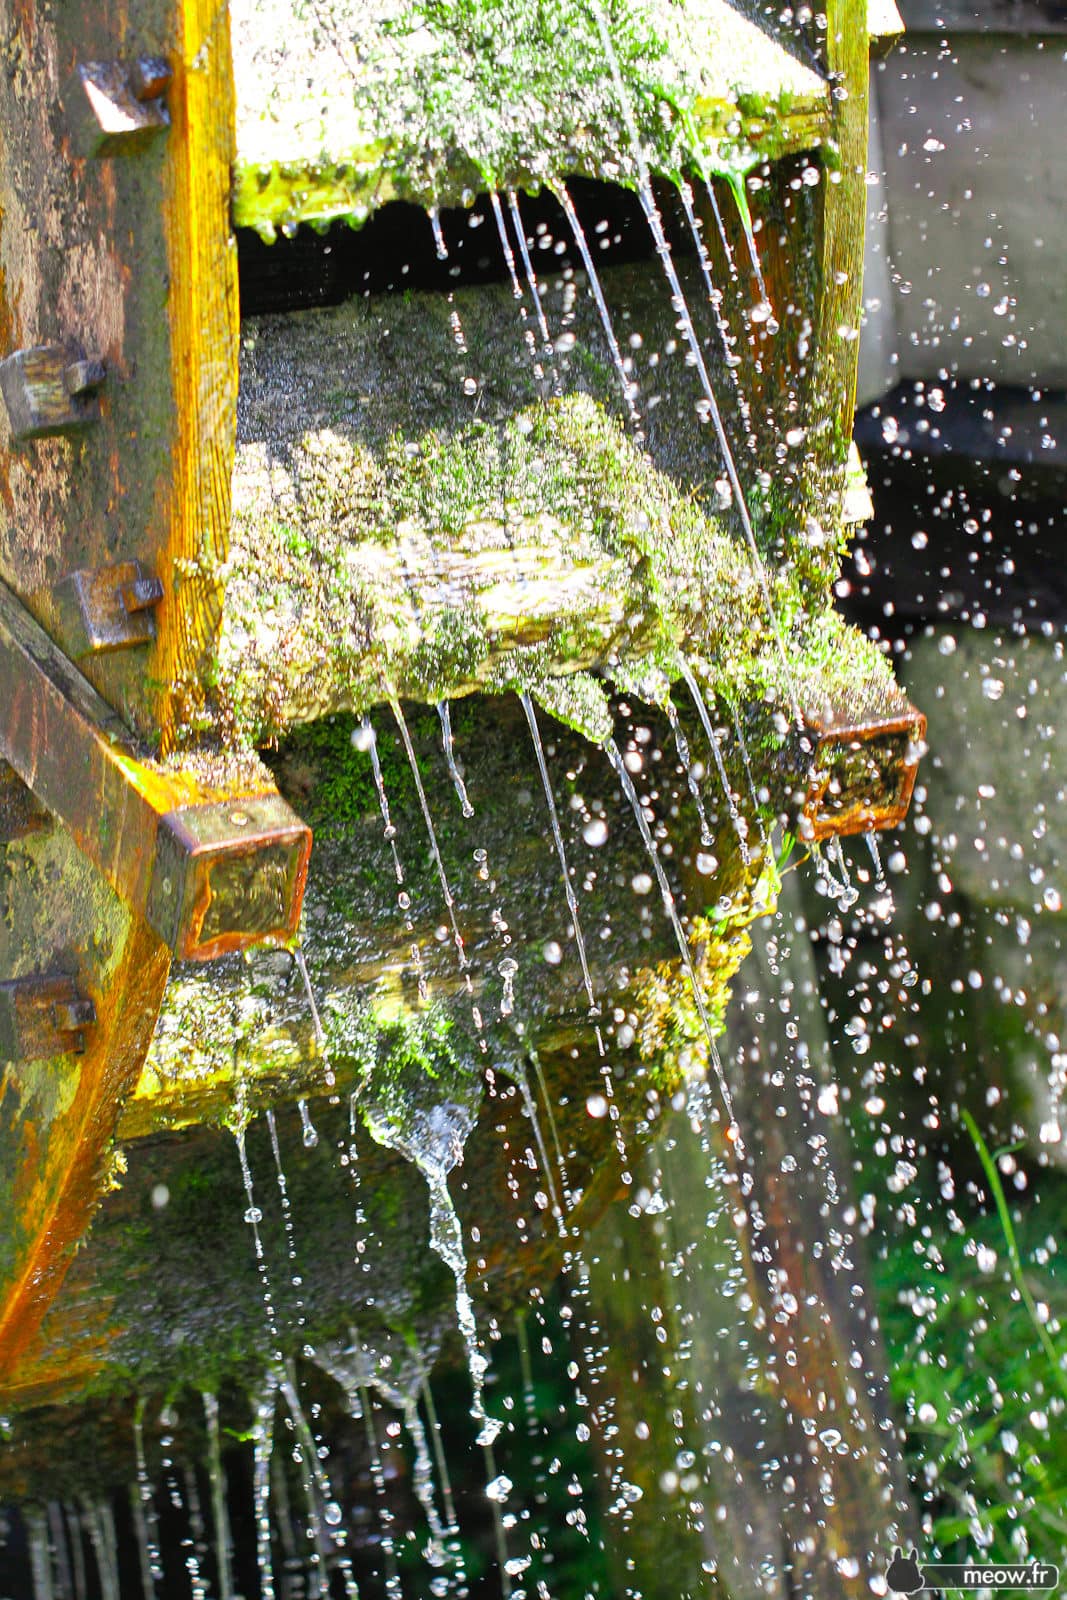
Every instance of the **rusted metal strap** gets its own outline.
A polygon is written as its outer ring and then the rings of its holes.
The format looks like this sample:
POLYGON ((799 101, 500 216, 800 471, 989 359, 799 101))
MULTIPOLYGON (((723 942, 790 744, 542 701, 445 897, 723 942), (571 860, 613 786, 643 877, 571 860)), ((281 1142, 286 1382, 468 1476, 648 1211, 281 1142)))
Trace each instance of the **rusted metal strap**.
POLYGON ((150 764, 136 751, 124 724, 5 586, 0 583, 0 681, 7 691, 0 707, 0 754, 70 833, 123 899, 157 931, 177 957, 205 959, 266 939, 291 939, 297 932, 312 833, 280 796, 265 771, 255 784, 206 788, 186 773, 150 764))
POLYGON ((0 982, 0 1061, 21 1061, 51 1058, 69 1053, 82 1054, 86 1047, 86 1030, 96 1022, 95 1006, 90 998, 80 993, 74 978, 64 974, 48 974, 0 982))
POLYGON ((835 721, 813 719, 810 729, 815 741, 812 772, 800 821, 800 835, 810 842, 900 826, 907 814, 924 745, 927 718, 913 707, 907 706, 900 714, 878 718, 835 721))

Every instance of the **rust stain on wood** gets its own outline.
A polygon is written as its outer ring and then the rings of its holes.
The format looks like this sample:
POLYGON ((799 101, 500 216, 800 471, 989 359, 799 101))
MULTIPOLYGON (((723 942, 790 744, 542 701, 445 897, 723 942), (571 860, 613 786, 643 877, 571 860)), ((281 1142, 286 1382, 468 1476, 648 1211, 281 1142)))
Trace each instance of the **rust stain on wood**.
POLYGON ((174 466, 169 486, 170 537, 164 576, 167 590, 152 671, 165 688, 158 709, 165 751, 180 741, 184 712, 199 699, 199 681, 221 617, 222 585, 219 572, 228 550, 232 470, 235 446, 239 339, 236 246, 229 227, 230 178, 234 149, 234 100, 228 8, 222 0, 186 0, 179 12, 180 35, 169 102, 172 120, 166 178, 166 243, 170 282, 169 316, 176 431, 174 466))
MULTIPOLYGON (((32 1340, 62 1281, 99 1200, 100 1170, 124 1098, 133 1087, 147 1051, 169 972, 169 951, 146 924, 133 921, 118 969, 106 991, 92 992, 99 1019, 86 1053, 76 1061, 77 1085, 66 1104, 60 1097, 58 1115, 39 1127, 24 1121, 21 1165, 15 1194, 16 1226, 27 1241, 17 1277, 0 1303, 0 1385, 32 1340)), ((70 1073, 73 1059, 65 1056, 48 1065, 56 1074, 70 1073)))
POLYGON ((19 8, 0 49, 0 213, 0 353, 77 339, 102 356, 111 374, 99 421, 76 446, 61 438, 13 446, 0 415, 0 575, 54 637, 61 637, 50 590, 69 570, 137 558, 168 585, 156 647, 92 662, 86 672, 104 698, 149 740, 171 744, 178 719, 168 709, 172 683, 187 686, 197 677, 219 612, 218 564, 225 558, 229 511, 229 476, 236 416, 237 299, 235 250, 227 221, 233 120, 227 12, 220 0, 146 0, 132 16, 124 0, 102 0, 98 7, 19 8), (134 52, 159 54, 175 71, 166 97, 172 123, 151 145, 126 155, 84 160, 73 155, 68 102, 78 65, 91 60, 121 60, 134 52))

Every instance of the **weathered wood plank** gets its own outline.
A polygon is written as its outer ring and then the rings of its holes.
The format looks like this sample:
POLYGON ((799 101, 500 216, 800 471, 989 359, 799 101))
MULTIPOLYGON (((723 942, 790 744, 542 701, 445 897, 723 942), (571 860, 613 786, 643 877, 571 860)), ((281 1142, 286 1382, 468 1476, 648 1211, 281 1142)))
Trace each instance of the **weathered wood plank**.
POLYGON ((311 833, 280 799, 269 775, 253 756, 216 771, 191 767, 174 770, 142 760, 127 736, 125 726, 4 585, 0 584, 0 676, 10 697, 0 712, 0 753, 52 813, 70 828, 73 838, 138 918, 147 918, 176 953, 202 959, 268 937, 291 938, 297 929, 311 833))
POLYGON ((238 377, 238 296, 236 246, 229 227, 231 168, 234 150, 234 104, 227 0, 180 0, 164 220, 170 288, 169 314, 174 400, 174 464, 169 489, 166 592, 158 639, 149 670, 163 688, 156 704, 164 750, 182 741, 190 685, 199 682, 213 647, 221 606, 220 572, 228 550, 238 377))
MULTIPOLYGON (((594 307, 564 285, 547 288, 545 306, 553 324, 567 314, 567 337, 555 355, 561 395, 545 400, 524 340, 524 326, 507 289, 482 288, 445 297, 416 295, 249 323, 244 348, 232 559, 213 695, 216 723, 245 739, 268 740, 293 723, 399 696, 424 701, 528 683, 550 706, 580 669, 654 660, 672 678, 680 650, 701 660, 711 688, 739 702, 789 707, 779 640, 743 541, 733 533, 730 513, 713 511, 720 465, 699 409, 703 395, 693 369, 677 358, 644 368, 638 402, 646 425, 648 456, 626 436, 618 383, 594 307), (465 349, 458 351, 452 317, 464 330, 465 349)), ((783 640, 803 708, 820 721, 883 716, 903 707, 886 666, 857 635, 835 634, 837 651, 811 649, 805 630, 827 603, 797 559, 771 577, 776 614, 802 617, 803 627, 783 640)), ((676 314, 655 270, 615 269, 602 282, 615 319, 651 356, 676 346, 676 314)), ((808 554, 802 529, 787 533, 789 557, 808 554)))
POLYGON ((81 855, 64 829, 53 829, 9 845, 5 866, 5 918, 0 920, 0 965, 6 975, 27 976, 57 970, 71 973, 95 1009, 96 1021, 85 1034, 86 1050, 45 1059, 0 1062, 0 1216, 0 1383, 6 1378, 33 1337, 64 1276, 99 1201, 108 1147, 122 1102, 137 1080, 154 1028, 169 969, 169 950, 144 922, 131 917, 116 895, 81 855), (63 894, 43 903, 42 885, 62 881, 63 894))
POLYGON ((93 8, 28 4, 15 7, 2 44, 0 179, 0 358, 38 346, 53 346, 103 362, 98 418, 75 434, 16 444, 0 406, 0 575, 57 639, 64 634, 54 588, 67 574, 133 560, 164 583, 155 646, 114 650, 87 660, 86 671, 105 698, 147 736, 172 741, 176 720, 168 705, 172 685, 198 673, 218 609, 217 564, 224 558, 235 403, 236 271, 226 212, 233 114, 225 6, 220 0, 108 0, 93 8), (147 144, 139 134, 125 152, 121 135, 105 140, 103 156, 79 155, 91 113, 80 69, 92 69, 101 82, 127 84, 132 63, 145 56, 163 61, 165 90, 147 144))
MULTIPOLYGON (((554 1274, 562 1244, 551 1208, 534 1196, 547 1182, 516 1082, 536 1048, 579 1222, 596 1211, 618 1183, 618 1134, 611 1119, 588 1115, 586 1099, 604 1085, 599 1054, 525 719, 513 697, 455 709, 456 755, 464 766, 475 819, 462 815, 443 755, 436 713, 408 707, 409 726, 475 990, 469 994, 450 939, 436 932, 445 914, 410 768, 389 716, 374 718, 397 846, 405 871, 403 906, 375 798, 369 753, 351 745, 351 718, 300 731, 275 757, 279 786, 295 801, 300 795, 317 831, 305 917, 307 958, 328 1045, 318 1051, 300 974, 282 949, 210 966, 176 965, 146 1067, 118 1125, 128 1170, 110 1197, 42 1338, 0 1390, 8 1404, 75 1395, 86 1381, 142 1371, 149 1383, 224 1361, 260 1359, 267 1330, 258 1296, 244 1292, 256 1267, 239 1219, 246 1206, 231 1128, 273 1104, 305 1253, 307 1324, 291 1323, 297 1349, 334 1320, 343 1329, 357 1303, 362 1333, 411 1306, 447 1327, 454 1318, 454 1285, 426 1248, 425 1182, 413 1166, 371 1142, 362 1115, 392 1093, 481 1101, 477 1127, 451 1186, 465 1220, 480 1230, 471 1275, 499 1304, 518 1285, 554 1274), (387 1244, 353 1260, 351 1183, 336 1154, 339 1138, 348 1149, 349 1095, 353 1093, 362 1203, 387 1244), (304 1150, 294 1099, 309 1096, 319 1149, 304 1150), (170 1189, 167 1207, 153 1206, 149 1191, 160 1182, 170 1189)), ((655 914, 635 932, 633 879, 648 868, 643 843, 608 758, 544 719, 543 738, 554 782, 579 771, 580 804, 561 807, 560 824, 570 860, 584 880, 582 911, 593 977, 627 1141, 652 1098, 669 1096, 682 1077, 675 1032, 692 1015, 667 918, 655 914), (602 845, 583 836, 593 815, 607 831, 602 845)), ((743 866, 726 806, 706 798, 719 835, 713 873, 683 866, 698 838, 698 819, 666 720, 635 706, 658 819, 671 819, 675 854, 665 859, 674 882, 690 879, 694 960, 712 1024, 718 1028, 731 977, 745 951, 760 861, 743 866)), ((263 1121, 248 1132, 256 1193, 272 1229, 275 1182, 263 1121)), ((742 757, 732 741, 726 755, 742 784, 742 757)))
MULTIPOLYGON (((461 201, 465 190, 534 188, 576 173, 613 180, 632 171, 631 133, 599 32, 596 8, 558 0, 548 6, 439 7, 414 0, 381 0, 361 5, 342 0, 297 15, 284 3, 237 0, 233 7, 238 118, 234 213, 237 223, 264 231, 345 216, 358 222, 373 208, 396 196, 430 206, 461 201)), ((827 127, 830 104, 826 81, 725 0, 696 0, 683 6, 648 0, 621 15, 609 4, 603 15, 651 169, 671 174, 698 157, 712 168, 750 165, 758 156, 816 145, 827 127)))

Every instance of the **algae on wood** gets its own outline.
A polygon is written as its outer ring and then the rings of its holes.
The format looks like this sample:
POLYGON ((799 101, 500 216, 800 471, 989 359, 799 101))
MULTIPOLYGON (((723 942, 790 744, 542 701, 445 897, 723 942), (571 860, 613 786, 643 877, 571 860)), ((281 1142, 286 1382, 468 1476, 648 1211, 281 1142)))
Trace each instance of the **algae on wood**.
POLYGON ((512 295, 505 288, 398 296, 295 316, 255 318, 245 329, 230 571, 210 713, 217 727, 244 740, 269 741, 294 723, 399 697, 432 702, 482 689, 530 688, 548 708, 600 743, 610 730, 602 695, 576 675, 589 668, 678 677, 678 651, 696 659, 711 690, 736 704, 759 704, 767 728, 796 695, 812 717, 845 704, 865 718, 901 709, 902 699, 876 650, 832 615, 828 552, 809 552, 802 529, 791 532, 766 576, 775 616, 722 498, 721 467, 694 370, 677 357, 676 311, 648 268, 604 274, 617 328, 626 329, 646 438, 643 450, 625 433, 620 387, 594 311, 575 283, 546 284, 545 306, 565 324, 555 352, 556 395, 536 375, 512 295))
MULTIPOLYGON (((607 758, 573 734, 545 726, 545 745, 570 861, 581 878, 583 923, 608 1056, 598 1050, 523 714, 512 697, 456 706, 454 732, 475 814, 463 817, 442 755, 437 713, 409 707, 411 732, 470 965, 473 996, 462 981, 405 751, 386 717, 375 719, 408 902, 400 905, 390 846, 381 831, 368 752, 353 746, 351 716, 296 730, 275 755, 278 781, 317 829, 305 908, 308 961, 328 1041, 328 1061, 316 1050, 304 989, 287 953, 276 949, 206 967, 177 966, 147 1066, 118 1131, 128 1171, 106 1202, 67 1292, 5 1393, 12 1403, 124 1386, 135 1372, 145 1385, 217 1381, 221 1373, 252 1369, 271 1355, 250 1245, 238 1222, 246 1206, 231 1128, 274 1103, 299 1224, 308 1319, 283 1335, 293 1345, 343 1332, 357 1305, 360 1330, 418 1330, 422 1341, 453 1323, 454 1282, 428 1256, 424 1180, 414 1167, 369 1141, 365 1129, 389 1103, 466 1092, 478 1103, 477 1126, 450 1185, 469 1237, 478 1238, 471 1274, 497 1309, 556 1273, 564 1247, 548 1190, 567 1186, 572 1227, 597 1212, 621 1184, 620 1146, 635 1149, 652 1109, 707 1070, 707 1038, 689 1036, 691 1006, 666 919, 649 887, 644 846, 607 758), (545 1084, 544 1138, 561 1142, 563 1172, 542 1166, 517 1083, 536 1053, 545 1084), (336 1151, 357 1144, 367 1249, 354 1255, 351 1217, 356 1198, 336 1151), (293 1099, 308 1093, 320 1146, 305 1154, 293 1099), (607 1069, 622 1123, 587 1112, 588 1097, 602 1092, 607 1069), (158 1183, 170 1194, 162 1209, 150 1197, 158 1183), (591 820, 603 826, 602 844, 586 837, 591 820)), ((713 1029, 721 1030, 729 983, 748 948, 747 921, 773 900, 773 872, 755 853, 746 868, 725 803, 708 794, 717 865, 696 864, 696 816, 668 727, 633 703, 628 751, 647 765, 653 823, 671 818, 673 850, 665 866, 690 907, 694 959, 713 1029)), ((263 1123, 252 1124, 248 1143, 260 1206, 276 1193, 263 1123)), ((744 780, 737 744, 726 751, 737 784, 744 780)), ((279 1309, 291 1297, 279 1279, 279 1309)))
MULTIPOLYGON (((596 7, 567 0, 520 4, 500 0, 376 0, 294 8, 281 0, 238 0, 231 6, 238 111, 234 219, 271 237, 275 228, 342 217, 357 222, 388 199, 403 198, 428 206, 455 203, 485 188, 535 188, 575 173, 627 182, 635 172, 629 132, 600 36, 596 7)), ((725 0, 605 0, 603 10, 649 167, 670 176, 685 167, 737 171, 761 158, 816 145, 830 126, 830 94, 826 81, 725 0)))

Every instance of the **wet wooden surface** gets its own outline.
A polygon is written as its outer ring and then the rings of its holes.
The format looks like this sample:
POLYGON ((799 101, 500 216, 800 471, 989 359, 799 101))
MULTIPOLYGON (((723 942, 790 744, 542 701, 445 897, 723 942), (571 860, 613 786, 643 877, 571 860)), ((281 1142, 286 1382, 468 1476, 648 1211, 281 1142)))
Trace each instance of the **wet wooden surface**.
POLYGON ((75 975, 79 991, 92 1000, 96 1015, 82 1054, 65 1053, 50 1059, 0 1063, 0 1179, 4 1225, 0 1246, 0 1382, 7 1376, 34 1334, 59 1287, 96 1208, 106 1175, 106 1155, 121 1103, 135 1083, 151 1039, 170 964, 169 951, 145 924, 132 918, 60 827, 34 834, 8 846, 3 862, 6 917, 0 930, 0 964, 6 974, 22 977, 57 969, 75 975))
POLYGON ((102 361, 107 373, 99 395, 99 419, 74 434, 16 444, 0 406, 0 575, 48 628, 60 633, 53 586, 71 571, 135 558, 164 584, 156 644, 93 658, 86 669, 106 699, 144 732, 171 741, 181 723, 171 695, 198 673, 219 612, 219 564, 225 555, 229 510, 229 471, 236 407, 236 263, 228 222, 231 105, 227 9, 222 0, 104 0, 90 8, 30 0, 8 8, 0 55, 0 359, 22 349, 53 344, 102 361), (171 125, 125 153, 85 159, 76 153, 83 96, 76 70, 87 63, 130 59, 147 54, 164 57, 172 75, 164 97, 171 125))

